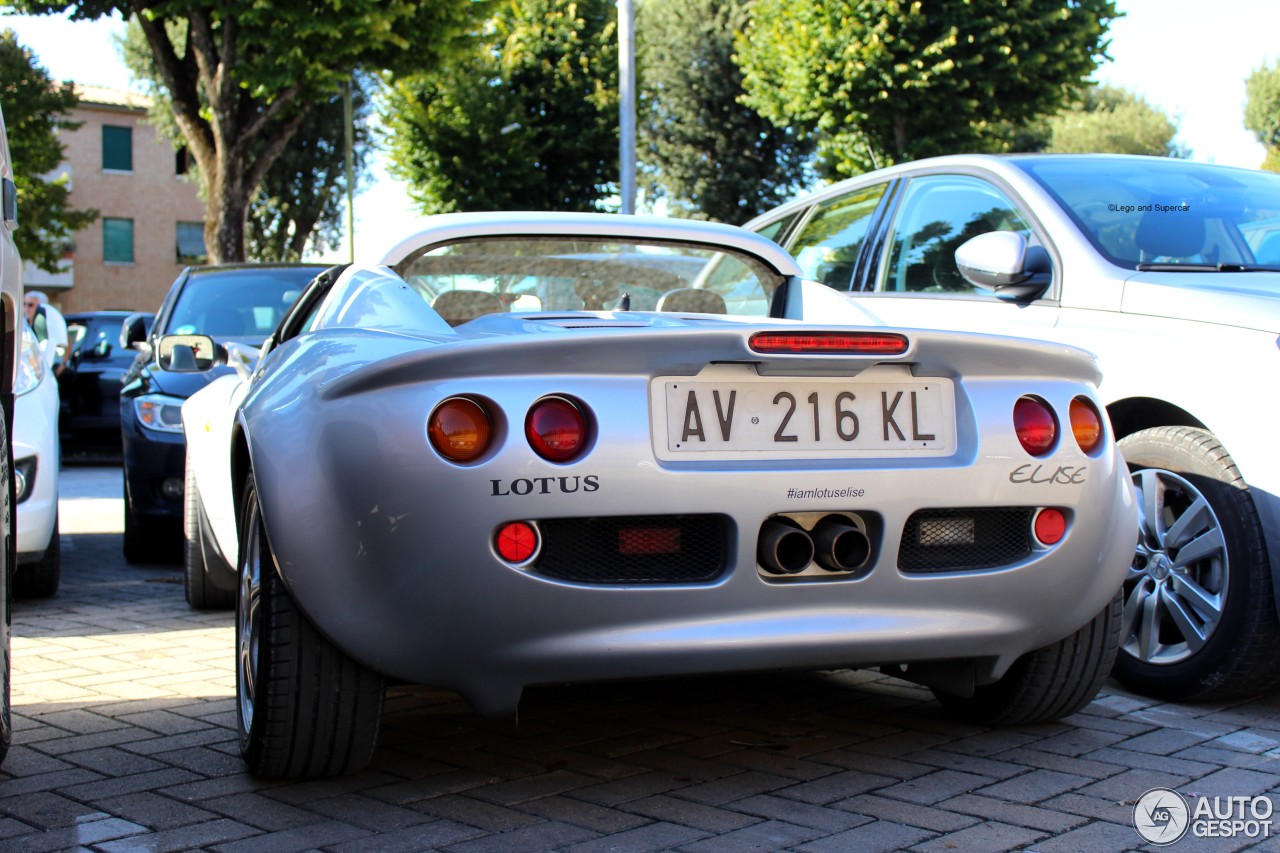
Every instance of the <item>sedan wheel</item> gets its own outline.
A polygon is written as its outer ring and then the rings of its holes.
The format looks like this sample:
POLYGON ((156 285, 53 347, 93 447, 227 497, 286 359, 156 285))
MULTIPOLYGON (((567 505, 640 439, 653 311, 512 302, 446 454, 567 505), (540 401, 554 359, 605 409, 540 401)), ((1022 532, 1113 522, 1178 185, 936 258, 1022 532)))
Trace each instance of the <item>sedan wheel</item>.
POLYGON ((1141 512, 1140 532, 1134 562, 1127 577, 1123 626, 1125 652, 1141 661, 1162 666, 1185 660, 1201 650, 1219 626, 1228 592, 1229 578, 1227 548, 1221 525, 1206 498, 1189 481, 1167 470, 1141 469, 1132 474, 1141 512))
POLYGON ((1131 471, 1141 513, 1134 560, 1125 582, 1120 651, 1114 675, 1131 688, 1154 696, 1177 700, 1225 699, 1257 693, 1280 680, 1280 667, 1274 653, 1280 634, 1270 569, 1259 520, 1248 489, 1228 453, 1211 433, 1189 427, 1164 427, 1140 431, 1124 438, 1119 444, 1131 471))
POLYGON ((384 679, 352 659, 321 635, 294 603, 279 574, 259 506, 255 483, 251 475, 244 487, 236 626, 236 680, 240 749, 251 774, 272 778, 312 777, 350 773, 363 768, 371 757, 376 743, 383 702, 384 679))

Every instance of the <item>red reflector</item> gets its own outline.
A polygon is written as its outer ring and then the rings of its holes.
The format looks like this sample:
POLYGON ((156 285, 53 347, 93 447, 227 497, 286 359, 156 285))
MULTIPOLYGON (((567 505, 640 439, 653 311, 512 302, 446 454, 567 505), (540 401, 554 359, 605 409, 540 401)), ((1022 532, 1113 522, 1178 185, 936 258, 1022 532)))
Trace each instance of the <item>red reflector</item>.
POLYGON ((672 555, 680 553, 681 537, 680 528, 651 528, 649 529, 623 529, 619 531, 618 551, 619 555, 672 555))
POLYGON ((1016 434, 1022 446, 1028 453, 1038 456, 1047 452, 1055 445, 1057 434, 1057 421, 1047 403, 1035 397, 1020 397, 1015 404, 1013 414, 1013 422, 1016 434))
POLYGON ((538 550, 539 540, 536 529, 528 522, 513 522, 504 525, 498 530, 495 539, 495 549, 505 561, 515 564, 521 564, 531 559, 538 550))
POLYGON ((1049 508, 1041 510, 1037 515, 1034 522, 1034 532, 1037 540, 1046 545, 1053 545, 1059 542, 1064 536, 1066 527, 1066 520, 1064 515, 1060 510, 1049 508))
POLYGON ((769 354, 857 354, 894 355, 906 352, 910 343, 904 335, 868 332, 854 333, 831 332, 787 333, 760 333, 753 334, 750 340, 750 347, 757 352, 769 354))

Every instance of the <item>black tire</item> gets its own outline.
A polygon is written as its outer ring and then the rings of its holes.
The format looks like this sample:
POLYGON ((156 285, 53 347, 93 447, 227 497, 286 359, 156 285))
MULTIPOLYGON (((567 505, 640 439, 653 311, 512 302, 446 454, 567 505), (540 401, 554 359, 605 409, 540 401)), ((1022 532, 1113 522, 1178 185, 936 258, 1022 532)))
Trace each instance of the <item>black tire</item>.
POLYGON ((195 610, 229 609, 235 606, 237 594, 233 591, 221 589, 213 585, 208 576, 202 551, 200 521, 201 505, 191 461, 189 457, 186 466, 184 501, 184 552, 185 596, 189 606, 195 610))
POLYGON ((272 779, 341 775, 365 768, 376 745, 384 694, 383 678, 359 664, 323 637, 294 604, 278 572, 259 509, 255 483, 251 475, 245 485, 242 502, 236 631, 237 709, 241 752, 251 774, 272 779))
POLYGON ((48 546, 38 561, 16 564, 12 579, 12 594, 14 598, 26 599, 35 598, 49 598, 56 594, 60 583, 60 538, 58 517, 55 515, 53 532, 48 546))
POLYGON ((935 696, 948 712, 968 721, 991 726, 1019 725, 1051 721, 1076 713, 1092 701, 1111 669, 1117 653, 1122 598, 1118 595, 1085 626, 1062 640, 1028 653, 1019 658, 997 683, 977 687, 973 696, 964 697, 935 690, 935 696))
POLYGON ((1141 525, 1134 562, 1124 586, 1125 600, 1120 652, 1113 674, 1128 687, 1149 696, 1180 701, 1223 700, 1255 695, 1280 682, 1280 631, 1269 559, 1261 524, 1249 490, 1227 451, 1211 432, 1189 427, 1160 427, 1131 434, 1118 443, 1138 489, 1141 525))

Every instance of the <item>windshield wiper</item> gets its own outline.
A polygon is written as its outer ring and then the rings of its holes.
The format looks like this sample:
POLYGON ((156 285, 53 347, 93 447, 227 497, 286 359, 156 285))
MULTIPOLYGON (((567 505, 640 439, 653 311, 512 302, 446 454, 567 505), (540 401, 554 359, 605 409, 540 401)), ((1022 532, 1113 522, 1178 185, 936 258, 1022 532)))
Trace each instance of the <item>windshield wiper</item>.
POLYGON ((1280 272, 1280 267, 1264 265, 1231 263, 1205 264, 1151 263, 1138 263, 1134 269, 1141 272, 1149 271, 1162 272, 1280 272))

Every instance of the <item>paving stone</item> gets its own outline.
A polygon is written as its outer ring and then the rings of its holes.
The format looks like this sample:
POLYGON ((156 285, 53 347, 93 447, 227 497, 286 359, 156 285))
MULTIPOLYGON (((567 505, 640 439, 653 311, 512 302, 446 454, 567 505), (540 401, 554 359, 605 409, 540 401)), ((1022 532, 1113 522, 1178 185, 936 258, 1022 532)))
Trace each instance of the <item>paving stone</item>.
POLYGON ((187 804, 147 791, 100 800, 93 805, 107 813, 119 816, 153 831, 164 830, 217 819, 218 815, 214 812, 187 804))
POLYGON ((1038 829, 1055 836, 1086 822, 1087 818, 1042 807, 1028 806, 974 794, 965 794, 940 803, 938 808, 972 815, 986 819, 1038 829))
POLYGON ((461 842, 485 835, 483 830, 446 820, 437 820, 396 830, 361 836, 351 841, 330 845, 325 849, 331 853, 420 853, 420 851, 445 849, 461 842))
POLYGON ((1068 791, 1076 790, 1090 783, 1091 778, 1046 770, 1035 770, 1016 778, 983 788, 978 791, 981 795, 1026 804, 1035 803, 1068 791))
POLYGON ((301 827, 245 837, 239 840, 216 844, 215 849, 220 853, 293 853, 321 848, 368 837, 370 833, 348 824, 334 821, 318 821, 301 827))
POLYGON ((104 853, 165 853, 197 849, 221 849, 219 845, 255 835, 259 830, 225 819, 217 819, 164 831, 133 836, 97 845, 104 853))
POLYGON ((692 843, 707 837, 707 833, 684 826, 662 823, 653 823, 641 827, 608 835, 591 841, 575 844, 566 848, 566 853, 654 853, 678 848, 684 850, 692 843))
POLYGON ((652 820, 619 808, 610 808, 563 796, 550 796, 522 803, 519 810, 551 820, 556 820, 581 826, 602 834, 619 833, 651 823, 652 820))
POLYGON ((884 796, 921 804, 934 804, 957 795, 990 785, 992 781, 989 777, 949 770, 940 770, 933 773, 880 789, 878 793, 884 796))
POLYGON ((849 812, 836 807, 826 807, 803 803, 777 796, 757 795, 727 805, 738 811, 773 820, 782 821, 829 832, 839 832, 870 821, 869 817, 849 812))
POLYGON ((866 794, 836 803, 834 807, 881 820, 895 822, 940 832, 951 832, 978 822, 971 816, 946 810, 870 794, 866 794))
POLYGON ((961 850, 967 853, 997 853, 1001 851, 1022 849, 1045 837, 1046 833, 998 822, 989 822, 944 835, 915 845, 911 849, 920 853, 942 853, 942 851, 961 850))
POLYGON ((717 808, 668 796, 656 796, 626 803, 625 810, 656 820, 686 826, 716 834, 721 834, 760 822, 758 818, 725 808, 717 808))
POLYGON ((681 850, 690 853, 754 853, 760 851, 788 850, 818 835, 820 831, 786 822, 769 820, 748 827, 696 842, 681 844, 681 850))
POLYGON ((854 850, 860 853, 877 853, 903 850, 936 835, 927 830, 886 821, 875 821, 844 832, 797 846, 799 853, 847 853, 854 850))

